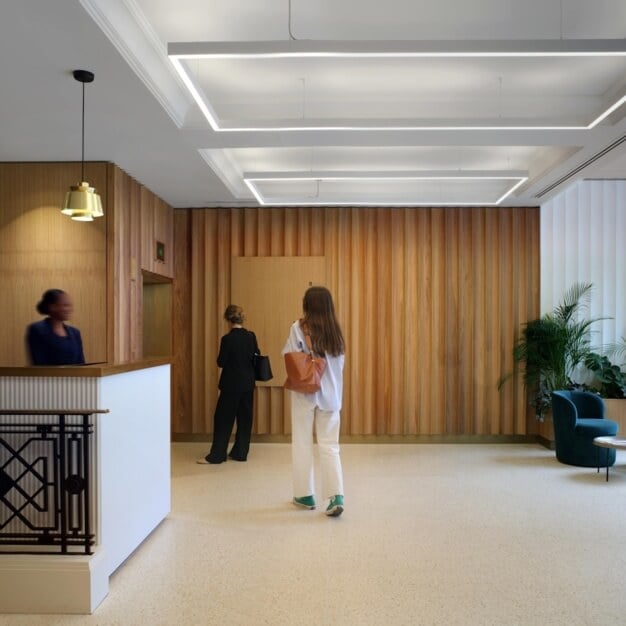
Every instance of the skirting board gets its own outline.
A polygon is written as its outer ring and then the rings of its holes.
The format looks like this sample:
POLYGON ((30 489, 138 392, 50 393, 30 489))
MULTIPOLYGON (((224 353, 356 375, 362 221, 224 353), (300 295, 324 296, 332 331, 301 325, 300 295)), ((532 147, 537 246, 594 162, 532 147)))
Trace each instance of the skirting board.
POLYGON ((109 579, 104 551, 101 550, 90 556, 76 555, 22 555, 0 554, 0 613, 49 614, 92 614, 108 593, 109 579))
POLYGON ((555 444, 554 440, 549 439, 541 435, 536 435, 536 441, 543 446, 550 450, 555 450, 555 444))
MULTIPOLYGON (((359 443, 364 444, 453 444, 491 444, 495 443, 512 444, 535 443, 539 440, 536 435, 343 435, 339 437, 341 444, 359 443)), ((171 438, 173 442, 212 442, 212 434, 200 434, 172 433, 171 438)), ((254 443, 291 443, 291 435, 253 434, 251 440, 254 443)))

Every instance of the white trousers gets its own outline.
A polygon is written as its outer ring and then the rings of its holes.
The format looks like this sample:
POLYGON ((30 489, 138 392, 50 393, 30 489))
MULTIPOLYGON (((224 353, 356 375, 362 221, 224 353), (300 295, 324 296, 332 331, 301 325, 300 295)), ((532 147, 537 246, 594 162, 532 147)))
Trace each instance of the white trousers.
POLYGON ((292 451, 294 496, 301 497, 315 494, 314 473, 313 430, 315 428, 321 468, 321 486, 324 499, 336 495, 344 495, 342 467, 339 452, 339 442, 340 418, 339 411, 325 411, 308 401, 304 394, 291 391, 292 415, 292 451))

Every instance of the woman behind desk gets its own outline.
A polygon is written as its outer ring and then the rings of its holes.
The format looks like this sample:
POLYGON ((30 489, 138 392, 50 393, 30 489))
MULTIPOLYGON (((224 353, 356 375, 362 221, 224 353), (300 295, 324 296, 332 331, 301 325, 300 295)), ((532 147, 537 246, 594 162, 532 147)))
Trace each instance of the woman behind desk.
POLYGON ((73 306, 70 298, 64 291, 57 289, 50 289, 45 292, 36 307, 38 312, 47 316, 44 320, 31 324, 27 330, 27 343, 32 365, 79 365, 85 363, 81 336, 78 329, 65 324, 70 318, 73 311, 73 306))

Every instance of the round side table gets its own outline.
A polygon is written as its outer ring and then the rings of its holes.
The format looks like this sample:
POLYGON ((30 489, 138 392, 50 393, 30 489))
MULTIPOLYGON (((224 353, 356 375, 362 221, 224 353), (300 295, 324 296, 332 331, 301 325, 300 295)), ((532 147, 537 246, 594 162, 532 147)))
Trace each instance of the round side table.
MULTIPOLYGON (((602 436, 600 437, 596 437, 593 441, 594 445, 608 449, 617 449, 626 450, 626 439, 613 436, 602 436)), ((606 470, 606 480, 608 483, 609 475, 609 466, 607 463, 606 470)), ((598 469, 597 467, 598 474, 600 468, 598 463, 598 469)))

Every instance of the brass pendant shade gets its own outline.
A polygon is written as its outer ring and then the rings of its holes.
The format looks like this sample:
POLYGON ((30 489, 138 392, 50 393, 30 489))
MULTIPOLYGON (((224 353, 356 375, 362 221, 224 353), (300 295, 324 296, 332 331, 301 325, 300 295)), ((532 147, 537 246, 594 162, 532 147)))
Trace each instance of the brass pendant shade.
POLYGON ((94 74, 86 70, 77 70, 72 73, 76 80, 82 83, 82 144, 81 167, 81 182, 75 186, 71 186, 66 195, 64 204, 61 212, 76 221, 93 221, 93 218, 100 217, 104 215, 101 199, 94 187, 84 180, 84 120, 85 116, 84 97, 84 85, 88 82, 92 82, 94 78, 94 74))
POLYGON ((90 187, 89 183, 83 181, 78 186, 71 186, 65 197, 64 207, 61 212, 66 215, 77 221, 93 221, 93 217, 102 217, 104 214, 100 196, 96 192, 95 188, 90 187))

